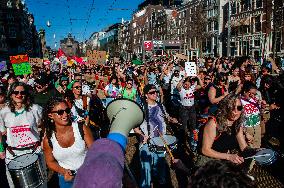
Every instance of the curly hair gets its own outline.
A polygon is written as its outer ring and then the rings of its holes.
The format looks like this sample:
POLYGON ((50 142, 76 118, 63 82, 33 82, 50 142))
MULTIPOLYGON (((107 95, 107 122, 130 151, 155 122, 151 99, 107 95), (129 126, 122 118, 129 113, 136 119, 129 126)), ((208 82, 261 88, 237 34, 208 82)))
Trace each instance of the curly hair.
POLYGON ((12 95, 17 86, 21 86, 23 87, 26 94, 24 98, 23 103, 25 107, 25 110, 28 111, 30 110, 32 106, 34 101, 32 89, 30 88, 29 87, 29 86, 22 82, 16 82, 12 84, 9 90, 7 95, 8 105, 12 113, 13 112, 14 114, 15 110, 15 105, 16 105, 13 99, 12 100, 12 95))
POLYGON ((218 108, 216 112, 216 120, 218 124, 218 131, 221 132, 226 132, 231 133, 231 128, 234 127, 235 127, 237 132, 244 121, 245 116, 244 115, 242 112, 241 116, 234 122, 233 126, 227 126, 227 120, 232 118, 233 115, 232 112, 235 109, 236 105, 236 100, 239 99, 239 95, 232 93, 231 93, 222 100, 219 104, 218 108))
POLYGON ((207 163, 202 167, 197 170, 191 177, 189 183, 189 188, 224 188, 228 187, 233 188, 240 188, 238 187, 247 188, 251 188, 255 187, 254 183, 250 177, 246 175, 246 174, 241 168, 241 167, 236 165, 229 161, 219 160, 212 160, 207 163))
POLYGON ((53 132, 56 132, 55 125, 55 123, 51 121, 51 120, 48 116, 48 114, 50 114, 54 107, 61 103, 65 103, 67 107, 68 105, 64 98, 60 97, 54 97, 50 99, 49 100, 43 110, 43 113, 44 115, 42 119, 42 124, 46 134, 46 135, 49 140, 52 136, 53 132))

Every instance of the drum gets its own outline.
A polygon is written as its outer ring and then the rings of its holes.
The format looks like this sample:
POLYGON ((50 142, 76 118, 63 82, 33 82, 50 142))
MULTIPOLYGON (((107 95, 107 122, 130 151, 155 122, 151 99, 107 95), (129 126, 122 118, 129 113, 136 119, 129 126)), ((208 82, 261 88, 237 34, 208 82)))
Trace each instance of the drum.
POLYGON ((19 156, 10 161, 7 166, 12 178, 15 187, 34 188, 38 187, 44 183, 44 173, 41 167, 41 164, 39 158, 36 154, 26 154, 19 156))
POLYGON ((263 149, 259 151, 255 154, 254 159, 256 162, 258 164, 262 166, 270 165, 274 163, 277 159, 277 155, 276 152, 270 149, 263 149))
MULTIPOLYGON (((149 142, 149 150, 153 152, 164 152, 166 151, 166 147, 165 147, 164 143, 160 137, 153 137, 155 138, 151 138, 149 142)), ((164 135, 163 137, 167 144, 170 149, 173 150, 177 148, 177 141, 176 137, 169 135, 164 135)))

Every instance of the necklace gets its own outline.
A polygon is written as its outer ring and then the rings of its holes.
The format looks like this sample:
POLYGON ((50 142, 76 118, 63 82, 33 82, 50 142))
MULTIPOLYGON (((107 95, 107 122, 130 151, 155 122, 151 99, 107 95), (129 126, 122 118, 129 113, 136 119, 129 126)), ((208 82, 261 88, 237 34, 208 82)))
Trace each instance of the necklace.
POLYGON ((14 114, 15 112, 15 117, 16 117, 24 113, 25 111, 25 109, 24 109, 20 112, 15 111, 14 114))

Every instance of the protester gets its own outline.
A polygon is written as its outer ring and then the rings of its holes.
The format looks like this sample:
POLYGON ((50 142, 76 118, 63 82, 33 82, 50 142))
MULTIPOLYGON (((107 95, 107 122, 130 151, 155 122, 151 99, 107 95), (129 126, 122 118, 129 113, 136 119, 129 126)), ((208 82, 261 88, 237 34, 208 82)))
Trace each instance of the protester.
POLYGON ((72 80, 67 87, 66 98, 70 108, 71 108, 72 116, 73 121, 84 122, 85 126, 89 124, 89 106, 90 98, 84 95, 82 95, 82 83, 76 80, 72 80))
POLYGON ((104 92, 106 97, 106 105, 105 103, 106 107, 111 101, 120 96, 120 88, 118 78, 119 77, 113 76, 109 79, 109 84, 104 88, 104 92))
POLYGON ((159 152, 151 151, 147 142, 149 139, 160 136, 160 134, 165 135, 166 133, 166 124, 165 119, 174 123, 178 123, 177 122, 176 118, 172 118, 166 114, 165 109, 161 104, 156 102, 157 98, 157 89, 155 85, 149 84, 144 87, 144 98, 145 102, 144 107, 146 116, 144 121, 139 128, 134 129, 135 132, 140 135, 140 144, 141 142, 140 151, 140 157, 142 170, 141 173, 141 178, 140 187, 151 187, 152 177, 150 176, 158 176, 158 181, 161 187, 166 184, 166 178, 165 169, 166 165, 165 158, 165 152, 159 152), (152 168, 153 174, 151 171, 152 168))
MULTIPOLYGON (((20 82, 16 82, 11 85, 7 95, 8 105, 3 108, 0 112, 0 123, 1 131, 6 130, 7 138, 6 160, 6 164, 9 164, 9 162, 13 161, 16 156, 23 155, 29 153, 33 153, 37 154, 39 158, 41 163, 41 167, 44 173, 46 172, 45 162, 43 156, 42 149, 40 145, 40 138, 38 130, 41 121, 42 111, 41 107, 33 103, 33 99, 31 95, 31 92, 26 84, 20 82)), ((11 178, 9 173, 7 173, 10 187, 14 187, 13 182, 11 178)), ((46 187, 46 179, 45 183, 41 186, 46 187)))
POLYGON ((256 148, 260 148, 261 144, 261 129, 260 124, 261 118, 260 113, 262 104, 264 106, 263 101, 259 101, 256 97, 257 89, 256 85, 251 82, 245 82, 243 88, 243 90, 241 100, 242 105, 244 109, 244 113, 246 117, 246 120, 244 120, 245 132, 246 137, 250 142, 250 146, 256 148))
POLYGON ((239 164, 243 163, 244 159, 240 156, 236 154, 228 153, 234 149, 239 149, 239 147, 242 152, 247 146, 247 144, 244 136, 242 124, 243 119, 242 114, 242 105, 238 96, 234 94, 230 94, 220 102, 218 110, 216 112, 216 116, 211 118, 205 126, 203 132, 202 136, 202 140, 201 151, 202 155, 200 155, 196 164, 198 166, 203 166, 207 161, 215 159, 219 159, 228 160, 234 163, 239 164))
POLYGON ((68 106, 67 102, 62 98, 55 98, 50 100, 44 110, 45 115, 42 122, 46 130, 46 134, 43 141, 43 145, 47 166, 52 170, 58 173, 59 179, 59 184, 61 188, 72 187, 73 183, 74 177, 77 171, 83 163, 88 149, 93 144, 93 138, 91 133, 88 127, 81 124, 77 122, 71 122, 71 115, 70 117, 71 110, 68 106))
POLYGON ((136 101, 137 91, 134 87, 133 89, 133 82, 134 84, 133 80, 129 79, 127 79, 126 82, 126 86, 120 91, 122 98, 130 99, 131 100, 136 101))
POLYGON ((177 88, 178 89, 182 105, 179 112, 180 117, 179 117, 181 124, 182 122, 182 127, 180 127, 182 133, 179 136, 180 142, 182 147, 186 146, 186 138, 188 130, 189 130, 190 140, 190 147, 192 151, 195 151, 197 146, 194 140, 194 136, 199 134, 196 125, 196 114, 194 94, 196 90, 201 89, 203 84, 199 77, 198 76, 194 78, 188 77, 184 79, 183 79, 178 83, 177 88))

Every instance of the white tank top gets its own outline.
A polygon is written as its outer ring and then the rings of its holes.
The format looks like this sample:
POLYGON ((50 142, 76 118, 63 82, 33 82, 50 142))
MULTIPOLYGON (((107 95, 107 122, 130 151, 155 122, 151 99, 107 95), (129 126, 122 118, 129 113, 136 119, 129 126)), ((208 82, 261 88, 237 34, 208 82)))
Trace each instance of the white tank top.
POLYGON ((185 90, 182 86, 180 93, 181 104, 184 106, 190 107, 194 105, 194 94, 196 86, 194 85, 193 85, 187 90, 185 90))
POLYGON ((57 161, 60 166, 66 169, 72 170, 76 170, 75 171, 79 169, 83 163, 87 152, 87 148, 85 142, 82 138, 79 131, 78 124, 76 123, 72 123, 73 131, 75 139, 73 145, 67 148, 64 148, 60 146, 56 138, 55 133, 52 134, 51 140, 53 148, 52 152, 54 157, 57 161))

